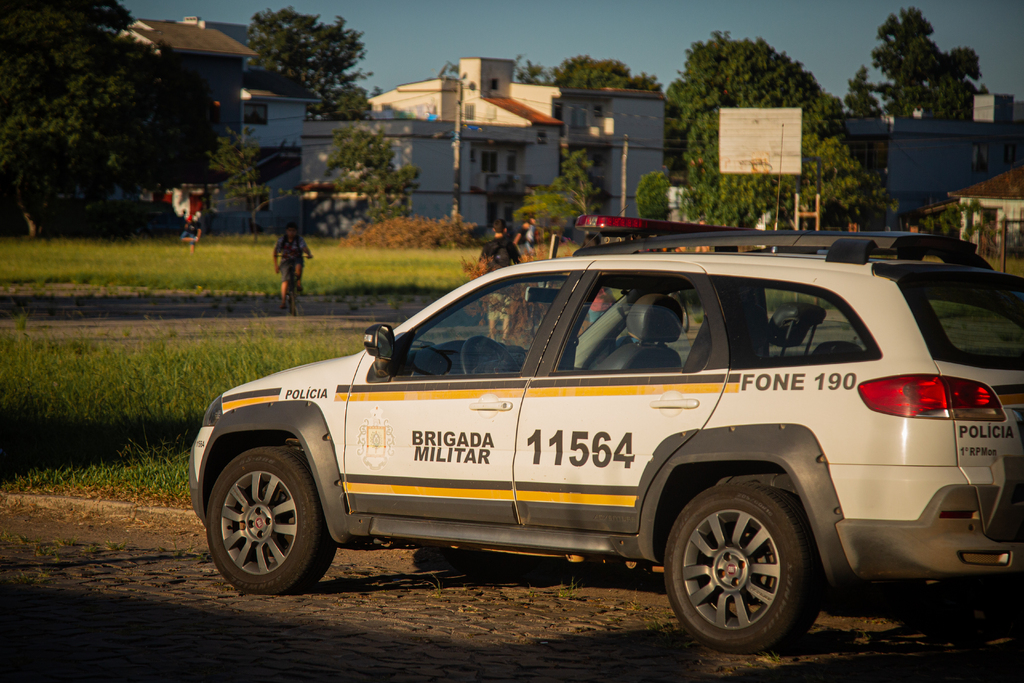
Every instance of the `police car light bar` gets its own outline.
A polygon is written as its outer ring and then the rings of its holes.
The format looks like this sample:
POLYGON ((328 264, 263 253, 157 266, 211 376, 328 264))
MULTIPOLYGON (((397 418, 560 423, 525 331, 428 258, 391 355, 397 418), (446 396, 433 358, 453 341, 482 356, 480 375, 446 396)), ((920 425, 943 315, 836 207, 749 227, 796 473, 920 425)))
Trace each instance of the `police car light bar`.
POLYGON ((725 226, 717 226, 686 222, 667 221, 604 215, 581 215, 574 226, 582 231, 599 233, 603 237, 625 237, 636 238, 666 235, 678 235, 696 233, 731 232, 751 232, 751 229, 725 226))

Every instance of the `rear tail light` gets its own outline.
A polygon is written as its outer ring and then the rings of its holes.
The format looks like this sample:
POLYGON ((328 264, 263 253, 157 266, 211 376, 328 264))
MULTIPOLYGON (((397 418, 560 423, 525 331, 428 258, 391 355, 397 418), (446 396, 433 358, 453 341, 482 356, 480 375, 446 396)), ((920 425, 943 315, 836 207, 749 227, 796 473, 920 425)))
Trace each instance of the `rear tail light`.
POLYGON ((858 390, 862 399, 869 408, 878 412, 903 417, 973 420, 990 420, 1001 421, 1006 418, 995 392, 985 384, 966 379, 933 375, 903 375, 864 382, 859 385, 858 390))

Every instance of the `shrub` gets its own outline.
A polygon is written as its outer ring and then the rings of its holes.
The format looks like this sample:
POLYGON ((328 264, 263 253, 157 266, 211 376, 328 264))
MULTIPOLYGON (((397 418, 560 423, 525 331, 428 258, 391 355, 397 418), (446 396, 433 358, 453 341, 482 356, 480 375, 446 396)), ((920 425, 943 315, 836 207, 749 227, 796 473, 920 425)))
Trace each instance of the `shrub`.
POLYGON ((669 211, 668 198, 669 181, 664 173, 655 171, 642 176, 637 187, 636 196, 637 209, 640 217, 658 220, 665 220, 668 216, 669 211))
POLYGON ((351 235, 341 241, 341 246, 354 246, 384 248, 414 248, 425 249, 448 248, 463 248, 475 246, 479 243, 472 235, 472 231, 476 228, 476 224, 463 222, 460 218, 429 219, 415 216, 410 217, 397 217, 370 224, 361 223, 356 225, 351 235))

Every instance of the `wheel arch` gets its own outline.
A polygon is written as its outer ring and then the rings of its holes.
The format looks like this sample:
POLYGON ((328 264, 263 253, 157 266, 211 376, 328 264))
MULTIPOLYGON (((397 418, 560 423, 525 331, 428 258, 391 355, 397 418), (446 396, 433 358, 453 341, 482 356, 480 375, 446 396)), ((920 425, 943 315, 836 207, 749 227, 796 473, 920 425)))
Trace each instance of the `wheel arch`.
POLYGON ((264 446, 296 446, 315 481, 324 516, 331 534, 336 542, 343 543, 351 538, 344 523, 347 512, 333 440, 320 407, 316 403, 308 401, 283 401, 244 407, 230 411, 221 417, 211 435, 207 453, 198 476, 198 484, 201 495, 202 519, 206 522, 209 500, 216 479, 231 460, 249 449, 264 446))
POLYGON ((701 430, 674 450, 659 467, 644 495, 641 511, 639 549, 644 557, 658 563, 663 561, 668 534, 679 513, 699 493, 721 483, 755 481, 792 492, 797 496, 808 518, 825 575, 831 584, 838 585, 858 582, 840 543, 836 525, 843 517, 829 472, 827 460, 812 432, 802 425, 771 424, 728 427, 701 430))

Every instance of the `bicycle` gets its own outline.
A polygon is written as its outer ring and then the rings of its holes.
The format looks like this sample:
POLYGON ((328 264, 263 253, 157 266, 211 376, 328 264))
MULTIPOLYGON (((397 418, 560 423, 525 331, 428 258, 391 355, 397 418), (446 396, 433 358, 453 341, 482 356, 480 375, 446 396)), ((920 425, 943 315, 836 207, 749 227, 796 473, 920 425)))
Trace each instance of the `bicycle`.
MULTIPOLYGON (((295 264, 293 263, 288 268, 288 274, 287 285, 285 295, 285 301, 286 309, 291 316, 298 316, 298 307, 297 303, 298 293, 297 285, 298 279, 296 272, 295 264)), ((305 273, 305 265, 302 272, 305 273)), ((312 258, 311 255, 306 258, 312 258)))

